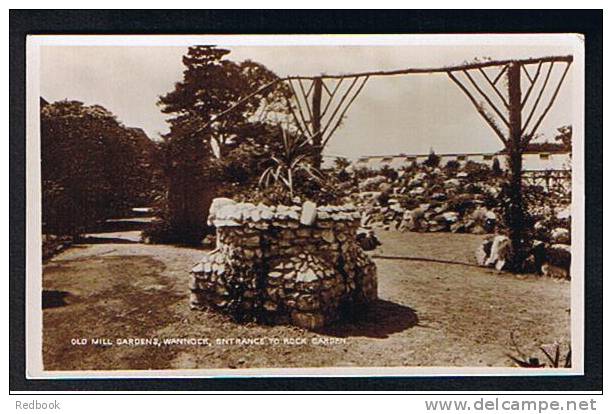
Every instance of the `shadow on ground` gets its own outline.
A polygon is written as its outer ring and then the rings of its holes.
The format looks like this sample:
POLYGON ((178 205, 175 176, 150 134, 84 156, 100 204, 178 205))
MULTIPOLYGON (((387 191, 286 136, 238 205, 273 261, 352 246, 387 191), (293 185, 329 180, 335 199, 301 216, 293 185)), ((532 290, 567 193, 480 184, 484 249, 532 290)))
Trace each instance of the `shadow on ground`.
POLYGON ((474 263, 450 260, 436 259, 424 257, 410 256, 398 256, 390 255, 372 254, 371 257, 375 259, 393 260, 416 261, 455 265, 465 266, 477 268, 482 269, 482 267, 474 263))
POLYGON ((140 233, 148 224, 152 219, 148 217, 132 217, 134 218, 110 219, 98 224, 86 233, 76 238, 74 244, 78 245, 97 244, 132 244, 140 242, 140 233))
POLYGON ((44 309, 60 307, 67 305, 65 298, 71 294, 65 291, 53 290, 42 290, 42 308, 44 309))
POLYGON ((81 244, 134 244, 139 242, 125 238, 115 237, 98 237, 89 235, 87 236, 82 236, 75 240, 74 244, 78 245, 81 244))
POLYGON ((418 316, 415 310, 407 306, 384 300, 379 299, 373 303, 367 308, 361 312, 348 315, 340 321, 322 329, 318 332, 326 335, 345 338, 350 337, 388 338, 389 335, 401 332, 419 324, 418 316))
POLYGON ((92 229, 88 232, 93 233, 111 233, 129 231, 136 231, 144 229, 148 225, 149 221, 141 218, 127 218, 125 219, 110 219, 98 224, 92 229))

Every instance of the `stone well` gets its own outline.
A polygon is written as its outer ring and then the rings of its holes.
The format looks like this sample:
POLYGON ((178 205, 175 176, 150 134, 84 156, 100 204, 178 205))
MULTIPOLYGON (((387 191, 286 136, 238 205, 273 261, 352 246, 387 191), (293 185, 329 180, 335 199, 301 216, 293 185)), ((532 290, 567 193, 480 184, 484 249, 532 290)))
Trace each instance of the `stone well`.
POLYGON ((321 206, 306 201, 302 206, 272 206, 237 203, 229 199, 215 199, 208 222, 216 227, 217 235, 216 249, 209 253, 192 269, 190 279, 190 304, 193 309, 211 308, 225 312, 243 320, 254 320, 269 323, 289 323, 309 329, 316 329, 337 320, 346 312, 353 312, 377 299, 377 286, 376 267, 355 241, 361 217, 353 205, 321 206))

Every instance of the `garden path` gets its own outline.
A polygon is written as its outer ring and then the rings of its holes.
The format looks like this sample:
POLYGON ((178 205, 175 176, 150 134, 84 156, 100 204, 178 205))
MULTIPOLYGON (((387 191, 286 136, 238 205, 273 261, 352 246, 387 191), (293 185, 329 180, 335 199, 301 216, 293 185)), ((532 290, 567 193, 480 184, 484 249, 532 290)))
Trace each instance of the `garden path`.
POLYGON ((568 342, 570 337, 570 283, 531 276, 519 276, 476 267, 472 253, 483 237, 469 234, 379 232, 382 246, 372 253, 378 268, 380 299, 365 315, 327 328, 321 332, 308 332, 296 327, 237 324, 223 316, 208 312, 190 311, 188 304, 188 271, 206 250, 179 246, 147 245, 139 242, 140 228, 148 218, 112 221, 98 233, 92 234, 44 264, 43 286, 48 298, 54 298, 43 311, 43 356, 46 370, 211 368, 255 368, 349 366, 512 366, 508 354, 517 356, 511 333, 525 355, 543 358, 538 346, 556 341, 568 342), (130 338, 208 338, 212 344, 163 346, 117 344, 117 340, 130 338), (255 338, 278 338, 289 342, 274 346, 255 344, 255 338), (252 339, 251 345, 215 345, 215 340, 252 339), (104 338, 114 345, 91 345, 93 338, 104 338), (88 345, 71 345, 73 338, 88 338, 88 345))

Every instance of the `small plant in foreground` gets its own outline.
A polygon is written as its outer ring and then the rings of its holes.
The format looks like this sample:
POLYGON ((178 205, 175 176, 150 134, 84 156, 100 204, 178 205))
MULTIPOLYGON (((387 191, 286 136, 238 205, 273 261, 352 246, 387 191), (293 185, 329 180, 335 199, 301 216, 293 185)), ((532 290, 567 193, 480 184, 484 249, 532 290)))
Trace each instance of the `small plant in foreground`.
POLYGON ((511 338, 513 345, 518 356, 514 356, 509 354, 506 355, 518 366, 524 368, 571 368, 572 353, 571 346, 562 358, 561 354, 561 344, 557 343, 554 344, 554 355, 552 354, 542 346, 539 347, 540 351, 544 354, 548 361, 541 362, 539 358, 533 356, 529 357, 523 353, 515 342, 513 332, 511 338))

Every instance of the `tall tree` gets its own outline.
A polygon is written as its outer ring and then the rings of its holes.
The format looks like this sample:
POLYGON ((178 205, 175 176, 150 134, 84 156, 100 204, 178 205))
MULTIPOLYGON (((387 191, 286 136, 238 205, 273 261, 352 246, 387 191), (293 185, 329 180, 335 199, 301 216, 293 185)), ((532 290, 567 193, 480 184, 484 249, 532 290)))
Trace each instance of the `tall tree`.
POLYGON ((228 156, 230 152, 244 144, 252 143, 254 135, 261 131, 262 107, 266 97, 272 94, 284 93, 281 83, 262 92, 261 96, 245 101, 241 99, 277 79, 276 75, 260 64, 250 61, 236 63, 226 58, 228 50, 210 46, 193 46, 182 59, 185 67, 182 81, 175 84, 174 90, 158 99, 162 112, 173 115, 169 120, 170 132, 163 137, 166 154, 165 170, 168 181, 166 216, 168 228, 174 234, 173 241, 191 243, 198 243, 205 233, 207 213, 219 183, 218 164, 214 161, 228 156), (220 118, 215 116, 240 102, 240 106, 220 118))
POLYGON ((98 221, 113 216, 121 215, 127 208, 143 202, 142 192, 146 193, 152 180, 148 178, 153 168, 150 164, 155 145, 145 137, 135 140, 134 130, 124 127, 111 112, 98 105, 87 106, 80 102, 67 100, 44 105, 41 109, 41 150, 43 231, 56 234, 77 234, 89 228, 98 221))
POLYGON ((562 144, 564 148, 570 151, 572 150, 572 125, 565 125, 557 128, 557 135, 555 135, 554 140, 562 144))

